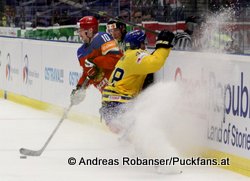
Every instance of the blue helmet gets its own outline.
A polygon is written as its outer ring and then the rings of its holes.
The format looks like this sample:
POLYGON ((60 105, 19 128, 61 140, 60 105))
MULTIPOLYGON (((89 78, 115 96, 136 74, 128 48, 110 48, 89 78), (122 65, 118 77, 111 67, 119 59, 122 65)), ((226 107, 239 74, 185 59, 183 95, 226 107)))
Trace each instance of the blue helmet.
POLYGON ((139 49, 141 47, 141 43, 144 43, 146 36, 144 32, 140 30, 133 30, 135 31, 128 32, 125 37, 125 39, 124 37, 125 45, 126 49, 130 48, 131 49, 139 49))

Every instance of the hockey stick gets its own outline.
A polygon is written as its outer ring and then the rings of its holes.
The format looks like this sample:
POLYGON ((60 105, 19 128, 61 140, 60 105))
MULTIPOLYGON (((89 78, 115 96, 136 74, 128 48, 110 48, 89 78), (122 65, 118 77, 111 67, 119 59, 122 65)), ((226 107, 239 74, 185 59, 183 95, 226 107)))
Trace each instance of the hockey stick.
POLYGON ((63 115, 55 128, 45 143, 43 147, 39 150, 32 150, 24 148, 20 148, 19 152, 24 155, 29 156, 40 156, 43 152, 56 132, 60 126, 67 116, 67 115, 69 111, 73 105, 72 102, 69 107, 65 110, 63 115))
MULTIPOLYGON (((66 118, 68 114, 68 113, 73 105, 72 101, 68 108, 64 111, 63 115, 55 128, 45 143, 43 147, 39 150, 32 150, 25 148, 20 148, 19 152, 24 155, 29 156, 40 156, 42 154, 49 143, 62 123, 66 118)), ((89 81, 89 77, 86 77, 85 81, 84 82, 82 87, 85 89, 86 89, 88 81, 89 81)))

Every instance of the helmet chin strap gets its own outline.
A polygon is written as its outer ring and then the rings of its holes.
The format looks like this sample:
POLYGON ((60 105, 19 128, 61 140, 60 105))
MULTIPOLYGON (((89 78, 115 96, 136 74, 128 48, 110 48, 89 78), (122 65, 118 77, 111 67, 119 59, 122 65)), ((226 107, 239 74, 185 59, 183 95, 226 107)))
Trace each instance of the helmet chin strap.
POLYGON ((94 36, 93 32, 93 28, 91 32, 90 30, 90 28, 86 34, 87 38, 88 36, 89 42, 88 42, 89 44, 92 40, 94 36), (89 36, 89 34, 92 34, 92 36, 89 36))
POLYGON ((88 40, 87 42, 84 42, 88 44, 91 42, 91 38, 87 36, 88 40))

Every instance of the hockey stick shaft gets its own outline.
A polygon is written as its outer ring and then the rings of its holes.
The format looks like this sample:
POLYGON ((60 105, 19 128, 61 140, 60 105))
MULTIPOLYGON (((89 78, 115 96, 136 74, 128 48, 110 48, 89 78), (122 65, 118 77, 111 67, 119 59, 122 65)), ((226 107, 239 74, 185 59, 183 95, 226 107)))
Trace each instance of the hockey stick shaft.
POLYGON ((51 133, 49 137, 42 148, 39 150, 37 150, 37 151, 24 148, 22 148, 19 150, 21 154, 28 156, 40 156, 46 148, 49 143, 62 123, 66 118, 69 111, 73 105, 72 102, 69 107, 65 110, 63 115, 57 125, 54 129, 52 133, 51 133))
MULTIPOLYGON (((43 147, 39 150, 32 150, 24 148, 20 148, 19 152, 24 155, 29 156, 40 156, 44 151, 51 140, 62 123, 66 118, 68 114, 68 113, 73 105, 72 101, 70 105, 64 112, 63 115, 57 125, 54 129, 53 131, 45 143, 43 147)), ((82 85, 82 86, 85 90, 87 87, 87 85, 90 79, 91 78, 87 77, 86 78, 83 84, 82 85)))

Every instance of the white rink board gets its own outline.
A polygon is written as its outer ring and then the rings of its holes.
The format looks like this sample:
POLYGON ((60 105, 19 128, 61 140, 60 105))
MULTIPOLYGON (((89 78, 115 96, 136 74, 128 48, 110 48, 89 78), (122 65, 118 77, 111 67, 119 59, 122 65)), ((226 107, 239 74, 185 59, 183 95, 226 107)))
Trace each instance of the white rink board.
POLYGON ((42 72, 42 82, 43 86, 42 91, 43 101, 62 106, 66 105, 67 102, 69 102, 69 97, 67 93, 67 92, 70 93, 71 88, 69 87, 68 82, 68 66, 73 63, 74 57, 75 59, 75 54, 74 49, 68 46, 63 46, 57 43, 49 42, 47 42, 46 45, 43 42, 42 50, 43 60, 43 64, 41 72, 42 72))
MULTIPOLYGON (((70 94, 72 90, 76 85, 82 73, 82 69, 79 65, 76 53, 81 44, 69 43, 64 43, 45 41, 28 40, 24 39, 5 38, 1 37, 0 40, 1 61, 0 74, 2 75, 0 79, 1 83, 0 88, 17 94, 22 95, 58 106, 67 107, 70 102, 70 94), (7 60, 8 53, 10 55, 7 60)), ((87 96, 84 102, 83 102, 78 106, 72 109, 91 116, 99 117, 99 109, 101 105, 101 93, 92 87, 87 90, 87 96)))
MULTIPOLYGON (((43 64, 41 72, 42 74, 42 100, 53 104, 65 107, 69 106, 70 100, 70 94, 73 88, 75 88, 79 78, 82 74, 82 69, 79 64, 76 53, 78 48, 81 44, 64 43, 46 42, 42 42, 42 56, 43 64)), ((91 87, 87 91, 87 95, 85 100, 78 106, 72 109, 78 110, 82 113, 90 115, 99 117, 99 109, 101 105, 101 94, 97 90, 91 87)))
POLYGON ((200 91, 200 94, 204 96, 208 101, 206 105, 204 105, 204 110, 203 114, 208 114, 212 112, 215 117, 208 117, 207 140, 210 148, 220 151, 250 159, 250 71, 249 73, 250 65, 250 60, 249 56, 226 55, 202 53, 182 52, 172 52, 172 53, 163 71, 165 81, 170 81, 174 80, 183 82, 191 92, 196 91, 200 91), (225 103, 226 113, 224 114, 223 102, 222 104, 218 98, 225 96, 225 103), (206 92, 202 91, 202 87, 205 87, 206 92), (219 109, 211 110, 215 107, 219 109), (225 114, 225 120, 222 119, 225 114), (219 130, 218 132, 213 130, 215 129, 219 130))
POLYGON ((3 79, 3 81, 4 89, 19 94, 21 94, 21 90, 22 74, 21 66, 22 46, 22 41, 20 40, 1 38, 0 42, 1 46, 1 53, 2 65, 0 66, 3 66, 2 71, 5 71, 0 75, 5 75, 3 79))
POLYGON ((5 68, 6 68, 3 63, 3 52, 2 54, 3 47, 3 43, 0 43, 0 89, 2 89, 3 90, 5 86, 4 87, 5 81, 4 80, 6 75, 5 74, 5 68))
POLYGON ((41 51, 42 47, 40 43, 36 41, 26 40, 27 41, 23 41, 22 54, 21 60, 22 80, 22 94, 28 97, 39 100, 42 100, 41 96, 42 94, 42 81, 41 77, 42 57, 42 53, 41 51))

